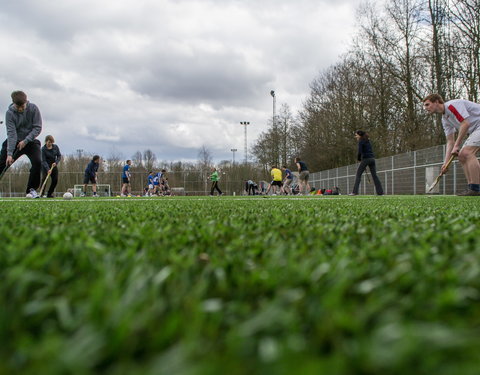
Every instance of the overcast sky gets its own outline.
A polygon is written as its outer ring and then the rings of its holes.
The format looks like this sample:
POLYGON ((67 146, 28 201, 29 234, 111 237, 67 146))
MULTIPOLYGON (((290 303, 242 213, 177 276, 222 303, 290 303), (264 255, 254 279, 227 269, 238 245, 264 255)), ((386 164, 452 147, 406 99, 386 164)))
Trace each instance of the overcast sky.
MULTIPOLYGON (((354 31, 357 0, 104 0, 100 2, 91 0, 4 0, 0 8, 0 43, 2 47, 0 62, 0 107, 4 112, 11 102, 10 93, 17 89, 24 90, 31 101, 40 107, 44 124, 43 131, 39 138, 43 142, 45 135, 52 134, 64 154, 71 154, 80 149, 87 153, 97 153, 106 158, 115 153, 129 159, 136 151, 153 150, 159 160, 195 160, 201 147, 205 145, 211 152, 215 161, 232 158, 231 148, 238 148, 237 160, 243 159, 244 130, 239 121, 249 121, 248 142, 251 146, 272 116, 272 98, 269 91, 276 90, 278 108, 285 102, 296 112, 308 95, 310 83, 321 71, 337 61, 339 56, 349 48, 354 31)), ((0 136, 6 137, 4 124, 0 136)))

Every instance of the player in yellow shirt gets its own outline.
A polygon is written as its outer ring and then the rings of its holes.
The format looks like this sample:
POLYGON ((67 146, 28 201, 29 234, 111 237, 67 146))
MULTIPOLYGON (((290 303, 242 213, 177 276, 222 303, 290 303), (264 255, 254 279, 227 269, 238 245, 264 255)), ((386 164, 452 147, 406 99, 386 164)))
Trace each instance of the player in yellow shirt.
POLYGON ((272 166, 271 172, 272 180, 268 187, 266 194, 268 195, 270 188, 273 188, 273 195, 276 195, 280 190, 282 186, 282 171, 275 166, 272 166))

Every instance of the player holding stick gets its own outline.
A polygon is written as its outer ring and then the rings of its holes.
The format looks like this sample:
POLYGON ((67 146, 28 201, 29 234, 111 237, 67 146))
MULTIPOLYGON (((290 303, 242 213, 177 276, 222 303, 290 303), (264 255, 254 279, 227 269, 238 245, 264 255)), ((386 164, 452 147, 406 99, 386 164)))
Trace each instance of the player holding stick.
POLYGON ((26 192, 32 194, 33 197, 38 197, 36 190, 39 188, 41 179, 41 153, 40 142, 36 139, 41 132, 42 128, 42 120, 40 112, 37 106, 27 100, 27 95, 22 91, 15 91, 11 93, 12 103, 8 108, 6 115, 6 121, 7 139, 3 142, 0 154, 0 171, 5 172, 20 156, 25 155, 29 158, 31 165, 30 173, 27 185, 26 192))
MULTIPOLYGON (((58 182, 58 170, 57 166, 61 159, 61 155, 59 147, 55 143, 54 137, 51 135, 47 135, 45 138, 45 143, 41 150, 42 152, 42 166, 43 172, 45 176, 44 185, 45 185, 49 176, 50 176, 51 180, 50 186, 47 194, 47 198, 54 198, 53 194, 58 182)), ((44 193, 40 190, 40 194, 44 193)))
POLYGON ((457 194, 460 196, 480 196, 480 164, 476 156, 480 148, 480 104, 465 100, 460 99, 456 99, 445 102, 439 94, 431 94, 423 99, 424 108, 428 113, 433 114, 437 113, 442 115, 442 124, 446 136, 447 142, 444 162, 441 171, 442 175, 446 173, 448 169, 448 162, 453 155, 458 155, 458 160, 462 166, 467 179, 468 187, 465 191, 457 194), (455 139, 455 132, 459 133, 455 139), (466 139, 462 148, 462 141, 466 139))

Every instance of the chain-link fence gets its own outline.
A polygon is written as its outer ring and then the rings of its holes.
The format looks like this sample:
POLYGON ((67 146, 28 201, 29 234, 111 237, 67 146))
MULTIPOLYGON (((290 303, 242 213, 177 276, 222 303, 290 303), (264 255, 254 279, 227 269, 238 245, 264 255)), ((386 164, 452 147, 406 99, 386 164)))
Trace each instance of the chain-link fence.
MULTIPOLYGON (((177 172, 168 172, 167 176, 169 185, 175 195, 207 195, 210 193, 211 183, 208 179, 210 172, 193 171, 181 171, 177 172)), ((25 191, 29 175, 28 171, 9 170, 0 182, 0 197, 21 197, 25 195, 25 191)), ((57 195, 62 194, 70 189, 73 189, 74 185, 83 184, 84 172, 69 172, 61 171, 61 165, 58 176, 58 184, 55 190, 57 195)), ((221 173, 219 185, 223 193, 230 195, 237 194, 242 194, 244 189, 244 181, 239 179, 238 176, 232 176, 228 173, 221 173)), ((121 173, 117 172, 98 172, 98 184, 110 185, 111 195, 119 195, 122 187, 122 182, 121 173)), ((143 195, 145 187, 147 186, 147 172, 134 172, 131 172, 131 182, 132 194, 137 195, 143 195)), ((47 181, 45 191, 47 191, 51 181, 47 181)))
MULTIPOLYGON (((445 144, 429 148, 388 157, 382 158, 376 160, 377 173, 384 189, 384 194, 425 194, 434 180, 438 175, 445 156, 445 144)), ((343 195, 353 190, 358 163, 338 168, 310 174, 310 185, 318 189, 326 189, 338 186, 343 195)), ((463 190, 466 180, 465 176, 459 163, 455 159, 448 172, 441 180, 438 186, 434 189, 432 193, 447 194, 454 194, 458 191, 463 190)), ((375 194, 372 178, 369 182, 364 172, 362 179, 359 194, 375 194)))
MULTIPOLYGON (((377 172, 384 189, 385 194, 425 194, 427 189, 439 173, 444 160, 445 150, 445 145, 430 148, 378 159, 376 160, 377 172)), ((176 172, 168 172, 168 181, 171 188, 179 194, 194 195, 208 195, 210 191, 209 172, 193 171, 180 171, 176 172)), ((338 186, 342 194, 346 194, 352 191, 355 179, 357 164, 310 174, 310 185, 318 189, 326 189, 338 186)), ((0 182, 0 196, 7 197, 24 196, 28 178, 28 171, 9 171, 0 182)), ((442 178, 439 184, 432 192, 441 194, 454 194, 458 191, 463 190, 466 180, 460 164, 455 159, 447 175, 442 178)), ((221 174, 220 187, 224 193, 231 195, 244 193, 244 182, 238 175, 221 174)), ((64 172, 59 170, 59 181, 56 192, 63 193, 77 184, 82 184, 84 172, 64 172)), ((121 173, 115 172, 99 172, 97 181, 102 184, 109 184, 113 195, 120 194, 122 184, 121 173)), ((132 172, 132 193, 136 195, 143 194, 147 179, 147 172, 132 172)), ((373 182, 368 182, 365 173, 362 177, 359 194, 375 194, 373 182)))

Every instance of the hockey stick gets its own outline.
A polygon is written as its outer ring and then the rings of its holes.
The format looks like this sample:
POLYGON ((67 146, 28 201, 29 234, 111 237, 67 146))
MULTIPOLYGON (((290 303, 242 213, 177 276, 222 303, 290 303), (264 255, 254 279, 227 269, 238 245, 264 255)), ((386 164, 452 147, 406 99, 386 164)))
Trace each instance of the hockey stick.
POLYGON ((39 196, 42 196, 43 192, 47 182, 48 178, 49 178, 54 167, 52 163, 52 165, 49 171, 49 172, 45 178, 45 179, 41 187, 39 194, 39 196))
MULTIPOLYGON (((427 193, 430 193, 435 187, 439 182, 444 173, 441 172, 436 178, 433 183, 428 189, 427 193)), ((454 158, 455 158, 456 154, 452 154, 445 167, 445 169, 448 169, 454 158)))

